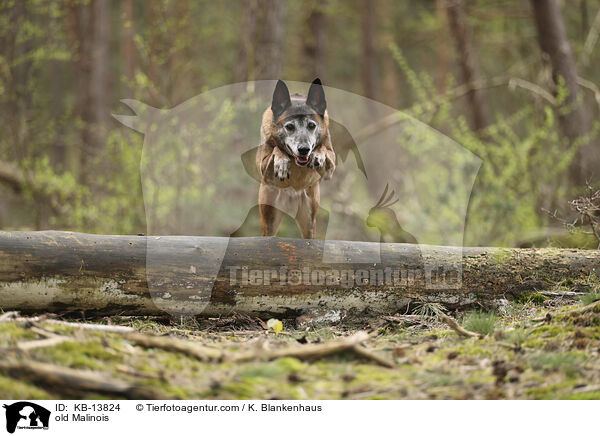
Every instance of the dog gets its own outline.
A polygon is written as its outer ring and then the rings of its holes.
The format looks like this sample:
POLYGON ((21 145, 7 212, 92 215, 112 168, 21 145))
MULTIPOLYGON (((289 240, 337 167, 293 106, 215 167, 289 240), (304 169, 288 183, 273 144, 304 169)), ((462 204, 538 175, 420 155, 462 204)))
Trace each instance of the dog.
POLYGON ((329 120, 324 90, 321 82, 318 77, 312 82, 306 97, 296 94, 291 96, 285 83, 279 79, 273 93, 271 107, 266 109, 263 115, 261 129, 261 143, 256 154, 256 164, 261 180, 258 198, 261 223, 261 235, 266 236, 275 236, 285 212, 294 218, 304 239, 314 239, 316 230, 316 218, 320 203, 320 180, 330 180, 335 170, 336 159, 329 132, 329 120))

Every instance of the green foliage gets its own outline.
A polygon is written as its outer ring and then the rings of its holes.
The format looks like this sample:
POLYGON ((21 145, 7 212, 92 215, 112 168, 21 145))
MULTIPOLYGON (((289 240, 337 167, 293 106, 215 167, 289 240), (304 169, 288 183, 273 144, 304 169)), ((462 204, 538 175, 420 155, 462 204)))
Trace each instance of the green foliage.
MULTIPOLYGON (((0 157, 28 174, 24 191, 0 216, 0 227, 27 229, 55 228, 105 233, 145 233, 146 217, 143 201, 157 201, 148 217, 160 223, 169 222, 174 232, 187 223, 171 222, 168 211, 196 203, 206 208, 214 203, 218 183, 242 184, 247 181, 237 174, 206 175, 211 171, 189 156, 177 156, 185 151, 177 142, 162 158, 163 172, 169 170, 206 181, 202 186, 187 186, 181 191, 149 182, 143 193, 140 181, 141 136, 109 121, 101 128, 84 117, 85 81, 77 67, 83 54, 75 27, 78 9, 89 14, 90 2, 82 0, 4 2, 0 7, 0 122, 4 129, 0 138, 0 157), (100 138, 97 149, 89 154, 85 136, 100 138)), ((556 224, 541 211, 561 208, 570 197, 566 189, 567 171, 579 146, 589 138, 569 146, 559 138, 555 107, 532 90, 505 84, 483 89, 494 122, 482 132, 472 132, 465 117, 460 85, 454 76, 455 51, 451 49, 448 23, 435 2, 382 2, 377 5, 374 70, 378 73, 376 98, 431 126, 483 160, 470 199, 466 228, 464 213, 457 214, 455 200, 431 185, 435 175, 444 179, 449 186, 471 186, 471 180, 461 179, 461 172, 474 169, 456 152, 442 157, 446 165, 433 165, 412 182, 419 188, 418 200, 408 199, 405 220, 414 227, 422 224, 409 213, 417 206, 446 225, 442 232, 465 232, 464 245, 560 245, 589 246, 590 238, 580 235, 550 239, 547 228, 556 224)), ((119 98, 134 98, 163 109, 173 107, 198 93, 240 80, 237 75, 241 48, 247 35, 241 31, 248 11, 229 2, 182 2, 162 0, 154 2, 134 2, 133 15, 126 18, 122 3, 111 2, 108 75, 106 114, 120 111, 119 98), (121 52, 132 42, 132 59, 121 52), (131 30, 131 42, 122 39, 131 30)), ((300 2, 286 1, 281 78, 308 81, 317 69, 325 72, 326 84, 361 94, 361 30, 362 9, 341 0, 300 2), (325 43, 320 47, 323 64, 315 69, 306 58, 313 33, 305 19, 312 6, 317 8, 326 21, 325 43)), ((484 76, 491 80, 504 77, 521 78, 552 92, 530 20, 514 19, 512 7, 487 0, 477 0, 469 8, 469 20, 484 76)), ((409 129, 396 139, 407 151, 406 161, 439 148, 439 136, 409 129)), ((223 129, 236 115, 226 102, 219 102, 222 116, 211 132, 202 133, 207 162, 223 150, 210 147, 216 130, 225 138, 233 135, 223 129)), ((577 57, 584 55, 579 8, 564 8, 563 13, 573 51, 577 57)), ((597 81, 600 58, 592 50, 579 65, 581 76, 592 82, 597 81)), ((557 104, 568 100, 568 91, 561 77, 552 97, 557 104)), ((346 196, 368 201, 368 192, 340 192, 336 204, 343 208, 346 196)), ((344 223, 366 233, 362 221, 349 213, 344 223)), ((422 242, 457 243, 431 231, 422 242)), ((294 222, 286 219, 281 234, 297 236, 294 222)), ((229 229, 230 210, 219 210, 217 218, 229 229)), ((251 46, 248 63, 254 62, 264 50, 251 46)), ((595 141, 600 124, 596 122, 590 135, 595 141)), ((199 214, 185 213, 186 219, 200 221, 199 214)), ((588 88, 582 86, 580 98, 587 99, 588 88)), ((250 70, 248 79, 263 79, 250 70)), ((406 191, 403 198, 418 196, 406 191)))
POLYGON ((565 373, 569 377, 574 377, 582 371, 582 366, 586 359, 586 355, 579 352, 572 351, 570 352, 540 352, 535 354, 529 358, 529 362, 534 369, 542 370, 550 372, 555 371, 560 371, 565 373))
POLYGON ((495 326, 498 320, 497 316, 493 313, 489 312, 482 312, 478 311, 476 312, 471 312, 465 315, 462 322, 463 327, 468 330, 478 333, 482 335, 489 335, 493 334, 495 330, 495 326))
POLYGON ((519 296, 518 301, 519 302, 523 304, 530 303, 537 305, 541 305, 545 301, 549 299, 549 298, 538 292, 534 292, 536 293, 525 293, 519 296))
POLYGON ((600 300, 600 288, 594 288, 593 290, 585 294, 581 297, 581 302, 585 305, 591 304, 595 302, 600 300))
MULTIPOLYGON (((597 126, 584 138, 569 147, 559 135, 559 129, 553 107, 536 105, 526 101, 513 113, 502 111, 497 113, 495 122, 480 132, 473 132, 464 116, 456 117, 451 109, 454 97, 452 88, 438 96, 426 71, 416 73, 397 45, 391 43, 390 52, 417 98, 408 113, 446 134, 483 160, 470 200, 464 245, 498 245, 511 246, 530 243, 545 244, 549 242, 544 229, 557 222, 552 222, 542 210, 564 206, 568 198, 564 183, 568 169, 579 146, 586 141, 597 138, 597 126)), ((564 84, 559 82, 556 100, 566 99, 564 84)), ((451 214, 438 204, 440 214, 447 216, 449 220, 461 220, 451 214)), ((421 141, 417 141, 420 153, 427 145, 421 141)), ((454 170, 460 169, 460 162, 454 161, 454 170)))

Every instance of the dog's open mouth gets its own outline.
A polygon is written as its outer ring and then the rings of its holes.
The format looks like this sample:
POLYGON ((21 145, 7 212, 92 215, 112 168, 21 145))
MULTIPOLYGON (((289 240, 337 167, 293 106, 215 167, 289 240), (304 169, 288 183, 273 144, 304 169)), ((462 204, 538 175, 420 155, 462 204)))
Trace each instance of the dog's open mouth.
POLYGON ((296 163, 301 166, 307 165, 307 164, 309 160, 309 156, 296 156, 295 159, 296 163))

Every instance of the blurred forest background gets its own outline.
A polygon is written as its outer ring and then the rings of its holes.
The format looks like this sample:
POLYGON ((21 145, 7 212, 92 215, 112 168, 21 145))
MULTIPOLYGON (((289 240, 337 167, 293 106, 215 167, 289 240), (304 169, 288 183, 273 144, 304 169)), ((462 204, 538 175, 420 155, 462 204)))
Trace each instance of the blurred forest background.
POLYGON ((236 82, 276 78, 308 82, 318 75, 325 84, 377 100, 412 115, 460 143, 484 160, 471 197, 464 241, 466 245, 543 246, 598 246, 593 234, 598 213, 599 161, 600 57, 598 47, 600 28, 600 1, 594 0, 347 0, 238 0, 217 1, 153 0, 0 0, 0 228, 4 230, 51 229, 120 234, 146 233, 146 227, 139 168, 143 137, 112 119, 110 114, 127 112, 119 101, 130 97, 159 108, 171 108, 203 91, 236 82), (583 231, 570 234, 567 223, 577 222, 583 231))

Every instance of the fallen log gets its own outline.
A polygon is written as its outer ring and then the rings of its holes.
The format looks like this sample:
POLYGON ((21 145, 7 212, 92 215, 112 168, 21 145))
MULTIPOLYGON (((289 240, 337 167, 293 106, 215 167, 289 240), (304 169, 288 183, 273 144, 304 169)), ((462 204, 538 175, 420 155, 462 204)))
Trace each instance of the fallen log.
POLYGON ((544 248, 545 249, 466 248, 340 241, 327 241, 332 247, 350 253, 347 262, 337 265, 323 262, 323 241, 275 238, 230 238, 179 236, 130 236, 94 235, 68 232, 45 231, 41 232, 0 232, 0 309, 27 312, 82 312, 99 315, 133 315, 198 314, 213 316, 235 312, 259 316, 294 316, 310 310, 323 310, 376 315, 397 313, 415 300, 441 303, 450 307, 462 307, 474 304, 492 306, 497 299, 518 297, 522 294, 545 291, 562 280, 584 278, 593 272, 600 277, 600 251, 544 248), (451 280, 444 286, 432 285, 427 269, 441 258, 450 269, 451 280), (381 261, 375 264, 366 264, 359 259, 368 250, 381 250, 381 261), (228 244, 225 256, 218 254, 223 244, 228 244), (219 271, 211 277, 207 271, 219 271), (332 271, 337 272, 332 278, 327 275, 332 271))

